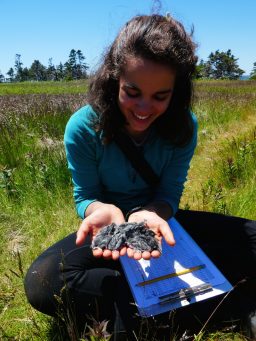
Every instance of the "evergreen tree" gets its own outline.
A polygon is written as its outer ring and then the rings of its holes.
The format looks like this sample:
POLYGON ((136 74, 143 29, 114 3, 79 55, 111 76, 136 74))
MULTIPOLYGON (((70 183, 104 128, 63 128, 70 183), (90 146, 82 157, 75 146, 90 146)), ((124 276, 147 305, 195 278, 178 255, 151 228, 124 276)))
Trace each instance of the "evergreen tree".
POLYGON ((19 81, 23 81, 22 76, 22 71, 23 71, 22 67, 23 63, 21 61, 21 56, 20 54, 16 54, 15 57, 15 62, 14 67, 16 72, 15 76, 15 80, 19 82, 19 81))
POLYGON ((15 76, 14 69, 12 68, 11 67, 7 73, 7 75, 10 77, 6 79, 10 82, 13 82, 15 78, 15 76))
POLYGON ((30 79, 30 72, 28 68, 26 66, 24 69, 23 67, 22 74, 22 81, 29 81, 30 79))
POLYGON ((68 81, 72 80, 73 78, 73 72, 72 67, 69 62, 66 62, 64 65, 64 79, 68 81))
POLYGON ((60 63, 56 68, 56 80, 60 81, 63 80, 64 80, 65 76, 64 67, 62 63, 60 61, 60 63))
POLYGON ((70 52, 68 62, 69 76, 70 74, 71 79, 77 79, 77 66, 76 59, 77 61, 76 52, 73 48, 70 52))
POLYGON ((87 73, 88 67, 84 61, 85 61, 85 58, 81 51, 82 50, 77 50, 76 54, 77 58, 77 67, 78 65, 77 72, 77 79, 80 79, 87 78, 87 73))
POLYGON ((87 71, 88 67, 85 62, 84 63, 85 58, 82 53, 81 50, 77 50, 73 49, 70 52, 68 61, 64 64, 65 75, 65 79, 68 80, 75 80, 85 78, 87 78, 87 71))
POLYGON ((52 62, 52 58, 49 58, 47 72, 47 80, 53 81, 57 80, 56 68, 55 67, 52 62))
POLYGON ((1 72, 0 70, 0 83, 3 83, 5 81, 5 77, 4 76, 1 72))
POLYGON ((206 75, 207 73, 209 78, 218 79, 238 79, 244 72, 244 71, 240 69, 237 63, 238 58, 235 58, 232 54, 230 49, 226 51, 228 52, 221 52, 218 50, 214 52, 216 53, 211 53, 208 58, 208 62, 206 64, 206 75))
POLYGON ((210 76, 210 64, 209 62, 205 62, 201 59, 199 63, 196 67, 196 71, 195 76, 196 79, 205 78, 209 78, 210 76))
POLYGON ((252 80, 256 80, 256 62, 254 62, 252 71, 251 71, 250 75, 250 79, 252 80))
POLYGON ((42 64, 41 64, 39 60, 34 60, 34 61, 31 66, 29 70, 30 75, 30 79, 33 80, 38 81, 42 81, 47 80, 47 71, 46 67, 42 64))

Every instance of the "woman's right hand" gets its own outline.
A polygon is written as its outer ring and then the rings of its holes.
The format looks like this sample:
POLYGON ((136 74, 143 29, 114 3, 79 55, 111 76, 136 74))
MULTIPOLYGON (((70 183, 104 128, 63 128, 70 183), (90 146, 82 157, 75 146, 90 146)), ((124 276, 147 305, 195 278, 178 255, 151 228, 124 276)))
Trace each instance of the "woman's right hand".
MULTIPOLYGON (((99 202, 94 202, 88 206, 88 213, 86 218, 82 222, 79 228, 77 233, 76 244, 79 246, 83 244, 88 234, 90 234, 92 239, 98 234, 101 228, 112 223, 114 223, 118 225, 124 223, 125 219, 121 210, 117 207, 111 204, 106 204, 99 202)), ((96 249, 92 251, 95 257, 103 257, 108 259, 111 258, 115 260, 119 258, 120 255, 124 255, 126 252, 126 248, 122 248, 120 251, 114 250, 116 251, 96 249)))

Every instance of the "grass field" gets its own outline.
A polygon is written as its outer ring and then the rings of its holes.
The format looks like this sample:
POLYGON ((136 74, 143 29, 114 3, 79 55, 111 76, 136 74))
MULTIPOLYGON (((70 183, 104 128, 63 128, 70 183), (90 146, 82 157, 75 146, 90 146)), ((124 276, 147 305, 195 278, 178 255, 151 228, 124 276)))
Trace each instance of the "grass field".
POLYGON ((84 80, 78 80, 80 81, 64 82, 66 81, 60 82, 50 82, 52 81, 44 82, 34 82, 12 83, 0 83, 0 96, 9 95, 13 95, 36 94, 74 94, 85 93, 87 86, 87 82, 84 80))
MULTIPOLYGON (((86 103, 86 82, 55 83, 0 84, 0 262, 0 340, 63 340, 61 332, 53 328, 51 319, 35 311, 26 302, 23 287, 23 275, 34 258, 54 242, 77 229, 79 222, 74 207, 70 175, 67 169, 62 140, 65 125, 72 112, 86 103)), ((256 197, 256 81, 200 81, 195 84, 195 100, 193 109, 199 120, 199 137, 197 150, 192 162, 181 204, 182 208, 213 211, 249 218, 256 219, 255 201, 256 197)), ((206 340, 245 340, 241 334, 215 334, 202 337, 206 340)), ((88 336, 88 340, 99 340, 92 336, 88 336)))

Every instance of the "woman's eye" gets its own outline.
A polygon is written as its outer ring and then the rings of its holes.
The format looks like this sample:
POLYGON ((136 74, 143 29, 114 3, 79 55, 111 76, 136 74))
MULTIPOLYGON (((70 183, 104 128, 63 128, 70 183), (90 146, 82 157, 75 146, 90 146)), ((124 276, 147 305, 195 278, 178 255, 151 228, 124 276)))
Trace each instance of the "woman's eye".
POLYGON ((139 93, 134 93, 126 92, 126 95, 129 97, 134 98, 139 96, 139 93))
POLYGON ((167 96, 161 97, 163 96, 155 96, 155 100, 160 101, 165 101, 167 98, 167 96))

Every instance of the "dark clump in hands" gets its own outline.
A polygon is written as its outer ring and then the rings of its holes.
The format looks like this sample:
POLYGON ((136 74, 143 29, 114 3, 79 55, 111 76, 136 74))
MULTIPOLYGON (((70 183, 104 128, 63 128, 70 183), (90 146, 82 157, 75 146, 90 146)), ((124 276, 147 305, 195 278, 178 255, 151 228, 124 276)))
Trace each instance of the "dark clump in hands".
POLYGON ((151 252, 155 250, 159 251, 161 254, 161 247, 159 243, 155 237, 155 233, 151 230, 147 228, 144 222, 139 223, 125 223, 118 225, 113 223, 102 228, 101 230, 92 241, 92 248, 95 249, 99 248, 103 250, 107 249, 112 251, 119 250, 123 247, 129 247, 135 251, 142 252, 147 251, 151 252))

